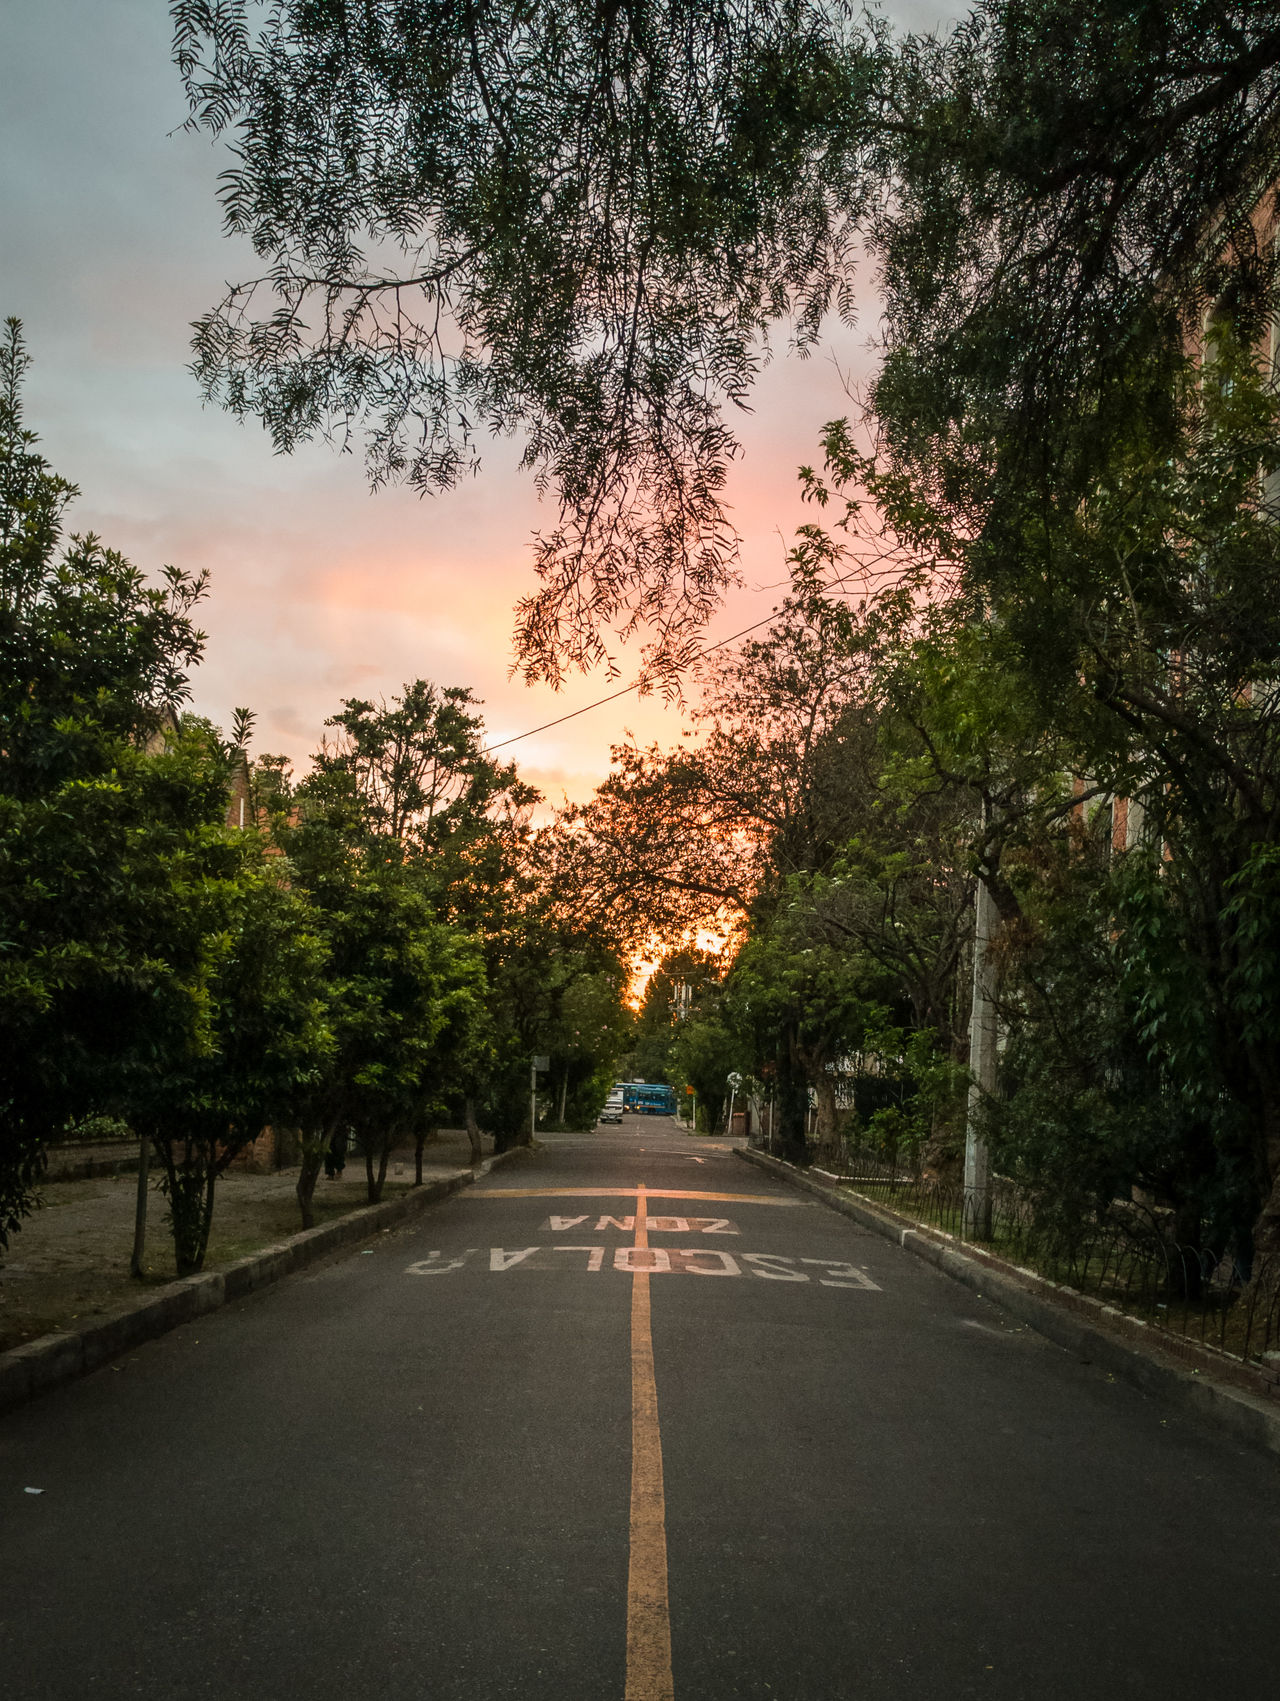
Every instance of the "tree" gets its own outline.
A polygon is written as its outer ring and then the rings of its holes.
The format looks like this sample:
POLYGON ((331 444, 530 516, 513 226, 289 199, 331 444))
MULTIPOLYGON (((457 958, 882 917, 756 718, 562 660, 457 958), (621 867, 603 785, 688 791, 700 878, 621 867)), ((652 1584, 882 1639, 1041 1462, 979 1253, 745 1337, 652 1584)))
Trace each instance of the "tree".
POLYGON ((629 1024, 621 1002, 627 976, 615 943, 582 906, 578 893, 559 884, 556 865, 543 842, 537 840, 529 847, 519 884, 504 893, 501 925, 486 932, 486 959, 489 966, 491 1050, 487 1069, 475 1081, 479 1111, 493 1133, 497 1152, 532 1140, 535 1130, 530 1123, 530 1066, 536 1053, 550 1055, 553 1081, 557 1073, 578 1087, 577 1120, 590 1125, 607 1094, 615 1062, 629 1042, 629 1024))
POLYGON ((514 765, 496 763, 486 756, 481 743, 482 720, 468 711, 477 702, 468 687, 438 687, 420 679, 407 684, 391 704, 346 698, 340 713, 325 723, 341 731, 315 760, 318 772, 348 774, 364 799, 371 831, 439 853, 456 834, 473 832, 500 798, 518 810, 536 796, 518 784, 514 765))
POLYGON ((223 197, 228 229, 250 237, 265 266, 197 327, 197 369, 207 393, 264 421, 280 449, 325 430, 347 445, 365 425, 373 475, 447 486, 472 459, 479 427, 525 430, 528 462, 558 488, 561 518, 538 541, 542 589, 519 607, 518 643, 527 671, 556 679, 563 665, 602 657, 601 624, 657 623, 657 666, 674 666, 723 585, 733 546, 719 494, 732 444, 722 405, 745 402, 771 325, 790 316, 807 347, 830 304, 849 314, 855 238, 874 256, 885 291, 887 357, 874 402, 897 466, 994 526, 1001 471, 1079 492, 1096 466, 1091 445, 1109 441, 1137 411, 1162 412, 1165 383, 1154 365, 1180 359, 1185 325, 1227 278, 1238 300, 1264 305, 1275 281, 1257 198, 1280 174, 1280 25, 1268 0, 981 0, 955 30, 895 38, 886 25, 817 4, 632 0, 622 7, 272 3, 259 20, 246 1, 174 0, 175 52, 196 124, 237 141, 223 197))
POLYGON ((867 752, 874 743, 874 725, 856 706, 866 684, 870 659, 886 627, 875 613, 860 627, 856 613, 811 594, 804 585, 783 605, 770 632, 708 662, 701 702, 691 708, 687 743, 673 751, 624 745, 614 749, 614 769, 588 805, 564 814, 564 857, 575 869, 575 884, 618 936, 640 950, 655 937, 679 941, 704 926, 730 932, 740 926, 771 881, 827 866, 857 814, 867 752))
POLYGON ((902 41, 890 75, 900 124, 890 158, 894 193, 876 220, 874 245, 882 260, 887 320, 885 364, 872 393, 884 449, 898 471, 989 539, 993 548, 969 565, 999 583, 1035 582, 1037 563, 1015 547, 1021 491, 1058 492, 1067 510, 1138 421, 1146 432, 1177 426, 1169 382, 1183 363, 1187 333, 1224 290, 1250 319, 1271 309, 1276 266, 1268 237, 1270 192, 1280 174, 1280 19, 1272 3, 1198 0, 1172 7, 1155 0, 980 0, 959 28, 902 41))
POLYGON ((170 567, 158 586, 91 534, 63 539, 65 515, 76 489, 51 471, 22 420, 21 387, 28 362, 17 320, 9 320, 0 352, 0 788, 0 1119, 0 1247, 17 1227, 42 1169, 45 1142, 72 1119, 119 1110, 127 1069, 149 1054, 160 1069, 165 1056, 151 1049, 155 1013, 179 1014, 194 1034, 205 984, 204 942, 196 929, 173 930, 176 910, 193 877, 191 860, 226 807, 222 781, 183 734, 166 743, 204 640, 191 619, 204 584, 170 567))
POLYGON ((747 1048, 725 1012, 722 986, 709 980, 702 985, 681 1022, 671 1048, 669 1070, 680 1084, 693 1086, 698 1117, 707 1133, 721 1132, 728 1096, 728 1076, 733 1070, 743 1070, 749 1057, 747 1048))
POLYGON ((201 1269, 208 1245, 218 1177, 268 1123, 289 1123, 320 1073, 335 1041, 325 1019, 326 950, 304 898, 288 885, 279 859, 267 856, 258 833, 227 831, 220 827, 207 835, 200 854, 187 854, 185 883, 176 891, 171 923, 197 937, 205 962, 196 1021, 169 1005, 152 1011, 148 1029, 149 1052, 127 1081, 122 1105, 131 1124, 150 1139, 162 1165, 162 1186, 167 1197, 179 1276, 201 1269))
POLYGON ((303 1163, 297 1189, 304 1222, 309 1224, 314 1185, 325 1152, 340 1129, 354 1132, 363 1148, 370 1204, 380 1199, 391 1149, 437 1113, 441 1073, 471 1051, 486 985, 476 940, 442 919, 429 871, 399 840, 380 830, 377 813, 350 770, 336 762, 320 766, 292 792, 289 811, 278 816, 274 833, 287 858, 292 883, 305 897, 326 953, 324 1019, 332 1043, 297 1106, 303 1137, 303 1163))
POLYGON ((1280 458, 1280 405, 1253 355, 1224 324, 1215 335, 1206 368, 1178 392, 1182 429, 1175 456, 1155 460, 1140 439, 1113 455, 1109 475, 1077 510, 1075 529, 1055 539, 1057 554, 1086 556, 1098 590, 1074 625, 1078 674, 1056 713, 1079 750, 1078 766, 1093 774, 1133 817, 1134 863, 1110 901, 1124 942, 1116 952, 1135 1063, 1156 1071, 1171 1121, 1187 1130, 1188 1154, 1179 1191, 1193 1218, 1197 1190, 1246 1253, 1255 1234, 1269 1246, 1280 1230, 1280 1086, 1271 1039, 1275 920, 1272 869, 1280 836, 1280 749, 1276 691, 1280 635, 1274 616, 1280 586, 1280 548, 1270 499, 1280 458))
POLYGON ((685 1083, 672 1080, 672 1052, 682 1019, 688 1014, 699 991, 710 983, 718 982, 724 966, 713 955, 695 948, 679 947, 667 952, 650 975, 636 1020, 630 1067, 634 1078, 680 1086, 685 1083))
MULTIPOLYGON (((1018 514, 1000 579, 991 569, 999 532, 973 527, 925 475, 854 451, 844 426, 829 428, 823 502, 844 499, 843 522, 858 524, 865 490, 919 554, 921 572, 953 590, 894 666, 891 701, 920 737, 920 754, 900 770, 907 795, 925 774, 981 806, 971 853, 1000 909, 1001 1008, 1009 1035, 1009 1103, 989 1107, 1006 1167, 1024 1175, 1048 1157, 1069 1077, 1106 1127, 1118 1130, 1135 1095, 1155 1093, 1179 1138, 1173 1152, 1124 1137, 1087 1168, 1102 1191, 1128 1162, 1137 1165, 1128 1186, 1146 1186, 1157 1167, 1190 1240, 1201 1217, 1225 1226, 1242 1257, 1275 1239, 1278 1207, 1274 1048, 1263 1040, 1274 932, 1271 868, 1277 829, 1276 662, 1276 483, 1280 412, 1256 349, 1225 310, 1212 327, 1197 362, 1154 356, 1136 390, 1166 384, 1161 412, 1091 447, 1095 479, 1072 495, 1002 474, 1004 515, 1018 514), (1098 889, 1053 871, 1094 810, 1104 810, 1114 851, 1129 864, 1098 889)), ((1058 1187, 1059 1200, 1091 1196, 1081 1174, 1079 1188, 1058 1187)))
POLYGON ((616 1077, 619 1064, 633 1042, 634 1020, 619 995, 627 977, 619 957, 598 968, 587 966, 593 959, 605 963, 606 953, 599 951, 590 954, 576 953, 578 972, 565 985, 557 1001, 558 1009, 546 1032, 555 1107, 553 1121, 558 1127, 586 1131, 593 1128, 616 1077))
POLYGON ((769 326, 787 318, 807 348, 845 272, 853 220, 863 196, 854 147, 881 47, 824 5, 777 0, 628 0, 628 4, 328 4, 273 0, 262 15, 246 1, 174 0, 175 50, 196 125, 236 139, 222 199, 228 231, 250 236, 264 274, 235 287, 197 326, 196 367, 204 391, 240 414, 260 417, 280 450, 323 432, 348 447, 363 429, 373 479, 405 478, 423 490, 451 485, 474 460, 483 430, 523 430, 526 463, 558 491, 559 517, 537 540, 539 591, 519 604, 518 647, 527 673, 557 679, 564 664, 602 659, 601 624, 657 626, 656 667, 676 664, 731 573, 734 540, 718 495, 735 445, 719 404, 745 401, 769 326))

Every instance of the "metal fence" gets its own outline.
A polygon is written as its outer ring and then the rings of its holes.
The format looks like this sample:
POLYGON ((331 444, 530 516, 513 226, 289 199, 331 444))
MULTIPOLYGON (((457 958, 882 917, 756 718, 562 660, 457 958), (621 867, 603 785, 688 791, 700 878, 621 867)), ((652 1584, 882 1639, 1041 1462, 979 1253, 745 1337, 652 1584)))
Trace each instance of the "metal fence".
POLYGON ((883 1154, 847 1146, 828 1168, 854 1190, 924 1224, 966 1239, 1035 1272, 1181 1336, 1218 1349, 1244 1362, 1280 1367, 1280 1259, 1274 1255, 1245 1257, 1230 1249, 1189 1246, 1174 1240, 1161 1213, 1118 1202, 1113 1211, 1085 1222, 1062 1223, 1046 1217, 1026 1191, 998 1178, 994 1183, 990 1234, 965 1234, 966 1204, 963 1186, 920 1175, 883 1154))

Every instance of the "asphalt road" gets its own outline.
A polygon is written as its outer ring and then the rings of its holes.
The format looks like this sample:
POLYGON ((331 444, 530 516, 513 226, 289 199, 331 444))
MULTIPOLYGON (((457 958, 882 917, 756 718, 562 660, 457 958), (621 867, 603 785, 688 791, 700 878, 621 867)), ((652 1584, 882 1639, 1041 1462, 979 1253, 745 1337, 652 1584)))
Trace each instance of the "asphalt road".
POLYGON ((375 1244, 219 1312, 0 1420, 0 1685, 8 1701, 199 1697, 323 1701, 767 1701, 1063 1701, 1275 1696, 1280 1572, 1280 1469, 1080 1363, 902 1251, 669 1124, 630 1119, 620 1128, 548 1143, 375 1244))

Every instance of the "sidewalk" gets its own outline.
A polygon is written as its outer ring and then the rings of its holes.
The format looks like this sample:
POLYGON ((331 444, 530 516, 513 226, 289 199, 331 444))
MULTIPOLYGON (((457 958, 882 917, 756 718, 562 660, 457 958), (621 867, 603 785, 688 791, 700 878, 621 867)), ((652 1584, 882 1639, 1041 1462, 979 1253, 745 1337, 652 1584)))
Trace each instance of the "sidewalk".
MULTIPOLYGON (((41 1189, 42 1206, 26 1219, 0 1260, 0 1353, 54 1330, 82 1326, 126 1301, 173 1281, 176 1275, 164 1196, 158 1190, 153 1170, 143 1282, 132 1279, 128 1271, 133 1241, 136 1175, 125 1174, 80 1181, 50 1181, 41 1189)), ((297 1168, 264 1175, 232 1171, 219 1179, 206 1270, 213 1271, 297 1233, 303 1227, 295 1192, 297 1168)), ((315 1223, 325 1224, 367 1204, 363 1160, 355 1158, 338 1181, 318 1180, 314 1200, 315 1223)), ((464 1132, 444 1130, 424 1153, 424 1184, 470 1172, 470 1150, 464 1132)), ((383 1196, 388 1201, 409 1191, 415 1174, 412 1149, 393 1153, 383 1196)))

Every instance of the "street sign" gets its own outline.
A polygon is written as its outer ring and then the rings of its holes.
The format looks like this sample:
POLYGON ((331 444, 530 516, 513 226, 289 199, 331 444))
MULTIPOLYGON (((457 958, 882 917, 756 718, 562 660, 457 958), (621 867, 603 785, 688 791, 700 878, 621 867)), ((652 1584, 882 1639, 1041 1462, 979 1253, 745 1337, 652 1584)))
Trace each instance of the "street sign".
POLYGON ((550 1057, 547 1055, 536 1055, 533 1059, 533 1067, 536 1072, 549 1072, 550 1066, 550 1057))

